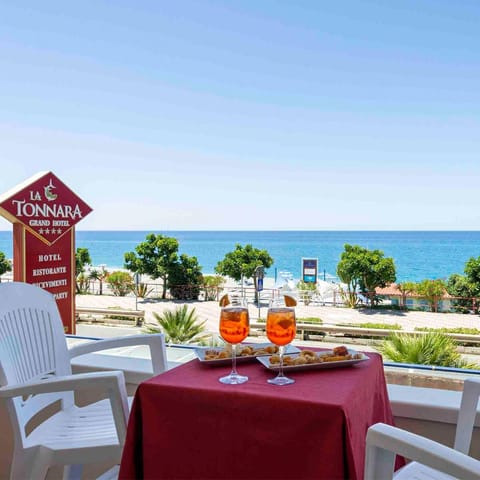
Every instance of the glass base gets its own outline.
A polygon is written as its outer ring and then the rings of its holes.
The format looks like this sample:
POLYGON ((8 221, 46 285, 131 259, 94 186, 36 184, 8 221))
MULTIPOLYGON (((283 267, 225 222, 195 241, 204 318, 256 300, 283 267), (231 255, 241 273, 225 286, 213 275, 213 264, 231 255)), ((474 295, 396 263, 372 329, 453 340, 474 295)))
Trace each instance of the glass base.
POLYGON ((282 386, 282 385, 286 385, 295 383, 295 380, 292 379, 282 375, 283 376, 278 376, 272 379, 268 379, 267 382, 271 384, 282 386))
POLYGON ((248 377, 246 376, 242 376, 237 373, 235 374, 230 374, 226 376, 219 378, 219 381, 224 384, 228 384, 232 385, 245 383, 248 379, 248 377))

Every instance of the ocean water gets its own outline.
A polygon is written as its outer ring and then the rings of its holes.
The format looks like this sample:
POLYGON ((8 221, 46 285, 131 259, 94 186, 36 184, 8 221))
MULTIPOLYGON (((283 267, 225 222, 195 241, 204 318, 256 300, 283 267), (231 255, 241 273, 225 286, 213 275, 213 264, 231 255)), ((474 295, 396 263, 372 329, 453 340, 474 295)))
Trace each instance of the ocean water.
MULTIPOLYGON (((317 258, 319 263, 319 277, 328 279, 336 274, 336 267, 345 244, 359 245, 369 249, 381 249, 386 256, 394 258, 397 274, 397 281, 419 281, 425 279, 446 278, 454 273, 463 273, 465 262, 471 257, 480 257, 480 231, 162 231, 153 232, 176 238, 179 242, 179 252, 192 256, 196 256, 205 274, 214 273, 215 266, 226 254, 234 249, 237 243, 244 245, 249 243, 258 248, 267 250, 274 260, 274 265, 265 273, 271 278, 283 271, 290 271, 296 279, 301 277, 301 258, 317 258)), ((106 264, 110 269, 123 267, 124 252, 134 251, 136 245, 144 240, 149 231, 76 231, 76 246, 88 248, 94 265, 106 264)), ((0 231, 0 251, 4 252, 8 258, 12 258, 12 231, 0 231)))

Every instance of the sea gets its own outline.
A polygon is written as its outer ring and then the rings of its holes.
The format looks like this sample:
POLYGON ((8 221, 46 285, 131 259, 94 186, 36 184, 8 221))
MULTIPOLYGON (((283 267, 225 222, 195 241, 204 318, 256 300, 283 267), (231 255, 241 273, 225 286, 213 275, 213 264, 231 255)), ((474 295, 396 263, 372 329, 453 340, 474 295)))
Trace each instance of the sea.
MULTIPOLYGON (((266 276, 276 279, 281 276, 290 275, 295 279, 301 278, 302 258, 318 259, 319 280, 336 281, 336 268, 345 244, 357 245, 370 249, 380 249, 386 257, 392 257, 396 267, 397 281, 420 281, 424 279, 446 279, 453 273, 463 274, 465 263, 472 257, 480 257, 480 231, 88 231, 76 230, 76 246, 88 249, 94 266, 105 265, 110 270, 124 267, 124 253, 134 250, 138 244, 145 240, 147 234, 154 233, 176 238, 179 243, 179 253, 184 253, 197 258, 204 274, 213 274, 216 265, 226 254, 234 249, 236 244, 244 245, 250 244, 257 249, 266 249, 275 262, 266 272, 266 276)), ((0 250, 9 258, 13 257, 12 231, 0 231, 0 250)))

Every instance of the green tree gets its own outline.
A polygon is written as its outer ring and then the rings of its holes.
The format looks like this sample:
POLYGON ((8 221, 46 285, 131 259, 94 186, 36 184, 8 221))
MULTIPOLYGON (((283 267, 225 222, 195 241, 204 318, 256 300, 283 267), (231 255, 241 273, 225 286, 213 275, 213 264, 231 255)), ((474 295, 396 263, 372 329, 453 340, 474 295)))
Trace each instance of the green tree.
MULTIPOLYGON (((471 297, 480 297, 480 257, 476 258, 472 257, 466 262, 464 269, 467 278, 471 288, 469 293, 471 297)), ((474 310, 476 314, 479 308, 475 303, 474 310)))
POLYGON ((151 233, 146 236, 146 240, 135 247, 135 252, 131 252, 125 253, 125 268, 133 272, 149 275, 153 279, 161 279, 163 284, 162 299, 166 298, 167 287, 169 274, 176 265, 178 261, 178 253, 179 244, 176 238, 151 233))
POLYGON ((438 308, 438 301, 445 295, 446 291, 446 284, 444 280, 438 279, 433 280, 429 279, 426 279, 417 283, 415 292, 422 297, 426 299, 429 304, 430 308, 432 312, 437 312, 438 308))
POLYGON ((133 290, 134 285, 132 277, 128 272, 120 271, 114 271, 106 277, 106 281, 116 296, 125 296, 133 290))
POLYGON ((457 273, 449 276, 446 286, 447 292, 454 297, 461 297, 453 300, 452 303, 457 311, 468 313, 472 308, 475 314, 478 312, 478 306, 471 300, 478 295, 474 284, 472 284, 466 276, 457 273))
POLYGON ((1 276, 8 272, 12 271, 12 267, 11 263, 6 257, 4 253, 0 251, 0 283, 1 281, 1 276))
POLYGON ((196 257, 192 257, 185 254, 181 254, 179 260, 170 266, 168 274, 168 286, 170 293, 174 299, 185 300, 197 300, 200 293, 201 286, 203 282, 203 277, 201 272, 201 268, 196 257))
POLYGON ((158 333, 163 332, 168 343, 182 344, 198 342, 205 337, 205 322, 200 322, 197 314, 195 308, 189 310, 186 304, 172 311, 167 310, 160 315, 155 312, 153 314, 160 327, 149 325, 145 328, 147 333, 158 333))
POLYGON ((413 293, 415 293, 417 284, 414 282, 408 281, 407 281, 397 284, 397 286, 402 295, 402 301, 401 306, 406 309, 406 302, 407 296, 413 293))
POLYGON ((480 296, 480 258, 471 257, 465 264, 464 269, 465 275, 453 274, 448 278, 446 289, 450 295, 463 298, 453 300, 453 303, 457 310, 466 312, 472 309, 474 313, 478 313, 479 308, 476 301, 473 301, 473 299, 480 296))
POLYGON ((76 249, 75 259, 76 263, 75 269, 76 271, 76 293, 86 293, 89 288, 89 280, 87 275, 85 275, 85 266, 92 263, 88 248, 80 247, 76 249))
POLYGON ((480 292, 480 257, 476 258, 472 257, 465 263, 464 271, 466 275, 468 280, 473 286, 477 296, 480 292))
POLYGON ((355 306, 358 302, 358 292, 361 292, 370 298, 372 305, 374 300, 376 287, 385 287, 387 284, 392 283, 396 280, 396 275, 395 266, 392 258, 388 257, 384 257, 384 253, 379 250, 369 250, 360 246, 346 244, 337 267, 337 274, 341 281, 347 285, 347 298, 349 306, 355 306))
MULTIPOLYGON (((256 286, 257 282, 256 268, 262 266, 266 269, 270 267, 274 261, 267 251, 255 248, 250 244, 243 246, 236 244, 234 251, 230 252, 225 255, 224 259, 217 263, 215 268, 215 272, 221 275, 225 275, 230 277, 237 281, 247 278, 252 278, 256 286)), ((257 300, 257 290, 256 293, 255 291, 257 300)))
POLYGON ((457 344, 452 338, 442 333, 436 332, 432 332, 424 335, 393 334, 383 341, 379 348, 380 352, 391 361, 399 363, 430 365, 463 368, 476 369, 480 367, 463 359, 457 350, 457 344))
POLYGON ((86 265, 90 265, 92 263, 90 255, 88 248, 86 248, 80 247, 76 249, 75 260, 76 258, 76 276, 85 271, 85 267, 86 265))

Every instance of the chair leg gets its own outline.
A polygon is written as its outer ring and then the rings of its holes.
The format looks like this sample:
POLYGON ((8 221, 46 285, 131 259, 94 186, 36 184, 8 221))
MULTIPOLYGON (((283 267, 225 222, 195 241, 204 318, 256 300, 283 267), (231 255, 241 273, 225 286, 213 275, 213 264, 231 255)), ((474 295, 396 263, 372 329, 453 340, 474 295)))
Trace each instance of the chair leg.
POLYGON ((10 480, 36 480, 45 479, 46 476, 51 465, 51 455, 49 450, 40 447, 27 451, 20 455, 14 453, 10 473, 10 480))
POLYGON ((78 464, 76 465, 67 465, 64 467, 63 480, 81 480, 83 468, 83 464, 78 464))
POLYGON ((95 480, 116 480, 118 479, 119 471, 120 470, 119 465, 116 465, 104 473, 95 480))

